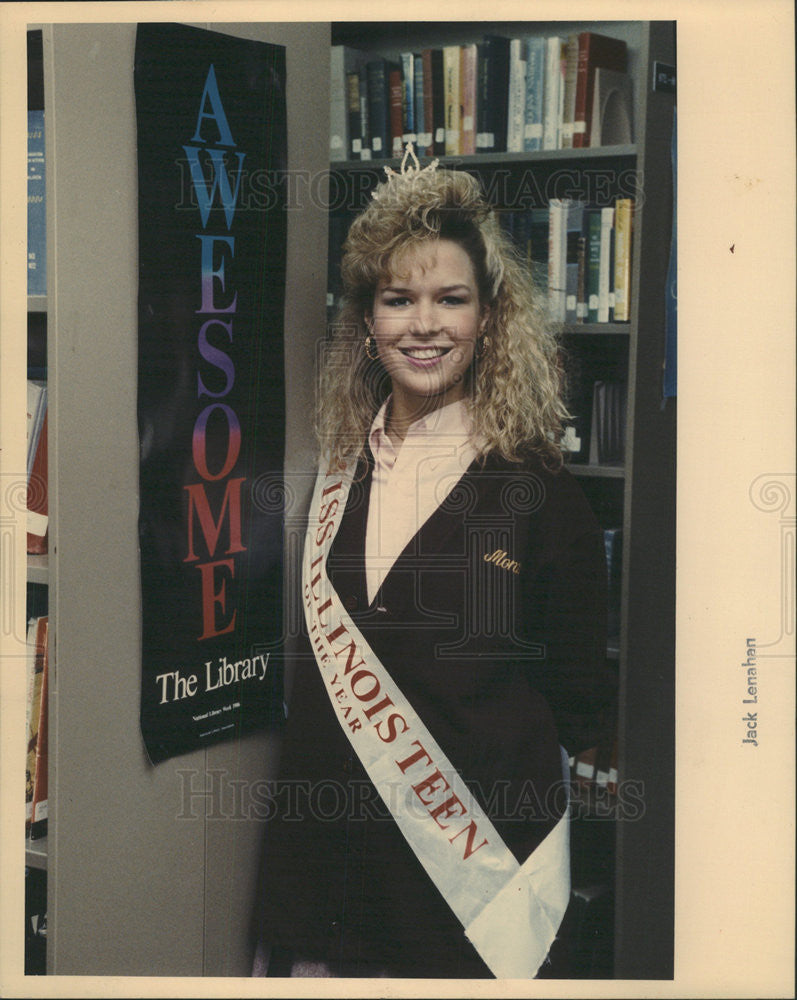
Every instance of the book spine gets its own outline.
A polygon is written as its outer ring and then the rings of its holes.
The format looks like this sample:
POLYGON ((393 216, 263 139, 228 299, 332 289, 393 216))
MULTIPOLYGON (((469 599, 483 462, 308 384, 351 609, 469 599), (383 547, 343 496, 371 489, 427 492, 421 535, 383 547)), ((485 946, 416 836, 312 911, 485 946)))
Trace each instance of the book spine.
POLYGON ((460 150, 463 155, 473 155, 476 151, 477 59, 477 48, 475 44, 461 46, 461 131, 460 150))
POLYGON ((415 143, 417 139, 415 120, 415 105, 414 88, 415 84, 414 55, 410 52, 402 52, 400 56, 401 72, 400 77, 403 83, 402 104, 402 150, 409 141, 415 143))
POLYGON ((546 54, 544 96, 543 129, 543 138, 542 149, 547 150, 558 148, 559 136, 559 131, 561 63, 561 39, 557 36, 553 36, 546 39, 546 54))
POLYGON ((46 703, 42 697, 46 646, 47 616, 37 619, 36 624, 34 652, 32 667, 33 677, 28 682, 31 692, 30 697, 29 724, 27 736, 25 797, 26 807, 26 829, 30 829, 34 813, 34 792, 36 784, 36 765, 40 728, 42 720, 42 711, 46 711, 46 703))
POLYGON ((633 199, 625 198, 616 200, 615 207, 615 248, 614 271, 614 322, 626 322, 630 320, 631 253, 632 241, 633 199))
POLYGON ((28 228, 27 245, 27 295, 46 295, 46 231, 44 110, 29 110, 28 114, 27 143, 27 224, 28 228))
POLYGON ((526 103, 526 57, 524 40, 520 38, 513 38, 509 44, 509 109, 507 122, 506 148, 508 153, 523 153, 523 133, 526 117, 525 111, 526 103))
POLYGON ((549 210, 545 208, 536 208, 531 210, 529 221, 529 257, 534 287, 541 294, 547 294, 547 281, 549 234, 549 210))
POLYGON ((614 212, 613 206, 601 209, 600 261, 597 322, 605 323, 610 321, 612 275, 611 264, 613 222, 614 212))
POLYGON ((390 122, 390 144, 392 157, 401 156, 403 151, 404 121, 404 85, 401 71, 397 68, 390 69, 389 80, 390 122))
POLYGON ((564 83, 561 143, 562 148, 573 148, 576 89, 578 70, 579 44, 579 36, 574 34, 567 37, 564 83))
POLYGON ((581 241, 583 222, 585 210, 583 203, 577 202, 570 202, 567 207, 566 226, 565 271, 565 323, 575 323, 578 319, 579 247, 581 241))
POLYGON ((542 149, 543 133, 543 105, 545 70, 545 39, 537 36, 527 39, 526 72, 526 86, 524 116, 524 151, 536 151, 542 149))
POLYGON ((26 467, 27 477, 31 474, 37 449, 47 403, 47 384, 41 380, 29 380, 27 382, 27 416, 26 425, 27 461, 26 467))
POLYGON ((486 40, 477 45, 477 112, 476 135, 476 152, 490 152, 495 150, 495 137, 490 127, 491 100, 490 95, 490 43, 486 40))
POLYGON ((602 222, 600 209, 594 209, 587 212, 588 218, 587 228, 588 232, 586 249, 587 261, 586 267, 587 271, 586 281, 587 285, 587 302, 588 308, 587 321, 591 323, 598 322, 600 278, 601 234, 602 222))
POLYGON ((26 707, 25 736, 29 735, 33 703, 35 670, 36 666, 36 637, 39 619, 31 616, 27 626, 26 641, 26 707))
POLYGON ((48 617, 42 618, 42 628, 37 634, 37 659, 41 659, 41 686, 39 708, 39 716, 36 737, 31 812, 31 835, 35 837, 44 832, 41 826, 47 818, 48 794, 47 768, 48 752, 48 679, 49 672, 48 659, 48 617))
POLYGON ((566 69, 566 41, 560 38, 559 63, 558 100, 556 118, 557 123, 556 130, 556 140, 557 144, 556 148, 562 148, 563 138, 564 96, 566 69))
POLYGON ((353 160, 359 160, 362 147, 360 129, 359 73, 355 71, 347 73, 347 107, 349 143, 347 149, 348 156, 353 160))
POLYGON ((590 32, 581 32, 578 36, 578 52, 574 117, 573 148, 583 148, 585 144, 586 132, 586 99, 590 36, 590 32))
POLYGON ((340 45, 332 45, 330 53, 330 161, 345 160, 349 145, 348 138, 347 87, 345 69, 344 46, 340 45))
POLYGON ((599 67, 625 72, 627 60, 627 47, 625 41, 591 32, 581 32, 579 36, 579 48, 574 116, 574 133, 573 144, 576 149, 591 146, 590 138, 595 69, 599 67))
POLYGON ((601 381, 595 381, 593 386, 592 411, 590 430, 589 463, 593 465, 601 464, 602 454, 602 443, 604 434, 603 419, 605 391, 605 383, 601 381))
POLYGON ((578 239, 577 264, 577 289, 576 322, 586 322, 588 315, 587 269, 587 258, 589 211, 584 210, 582 220, 582 228, 578 239))
POLYGON ((416 151, 419 156, 426 156, 431 143, 429 132, 426 128, 424 64, 420 54, 414 54, 414 89, 415 111, 416 141, 416 151))
POLYGON ((439 157, 446 153, 446 108, 444 54, 442 49, 436 47, 431 53, 433 106, 433 142, 434 154, 439 157))
POLYGON ((48 509, 48 419, 46 411, 39 436, 31 473, 28 479, 27 490, 27 553, 32 554, 44 554, 47 550, 48 509))
POLYGON ((445 99, 445 155, 458 155, 461 151, 460 145, 461 127, 460 116, 461 118, 460 45, 453 45, 443 47, 445 99))
POLYGON ((424 129, 428 154, 436 152, 434 134, 435 130, 434 117, 435 113, 434 100, 433 59, 433 52, 432 48, 425 48, 421 55, 423 70, 424 129))
POLYGON ((507 149, 508 112, 509 102, 510 39, 502 36, 489 36, 490 46, 490 128, 495 138, 494 151, 504 153, 507 149))
POLYGON ((567 199, 552 199, 549 208, 549 245, 548 268, 548 297, 550 318, 555 322, 563 322, 565 318, 566 258, 566 231, 567 199))
POLYGON ((359 71, 360 130, 360 159, 365 161, 372 159, 371 144, 370 105, 369 97, 368 74, 367 66, 363 65, 359 71))
POLYGON ((388 66, 386 60, 380 58, 372 60, 368 63, 368 94, 369 116, 371 139, 371 150, 373 158, 383 158, 389 155, 390 147, 389 104, 388 87, 388 66))

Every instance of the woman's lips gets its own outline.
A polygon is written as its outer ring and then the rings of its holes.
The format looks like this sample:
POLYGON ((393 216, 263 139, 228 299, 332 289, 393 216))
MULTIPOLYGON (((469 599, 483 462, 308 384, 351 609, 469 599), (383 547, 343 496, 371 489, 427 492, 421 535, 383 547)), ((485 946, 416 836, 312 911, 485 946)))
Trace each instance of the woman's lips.
POLYGON ((451 347, 441 347, 428 346, 424 347, 416 347, 400 348, 400 353, 412 364, 419 367, 430 367, 437 363, 440 359, 450 352, 451 347))

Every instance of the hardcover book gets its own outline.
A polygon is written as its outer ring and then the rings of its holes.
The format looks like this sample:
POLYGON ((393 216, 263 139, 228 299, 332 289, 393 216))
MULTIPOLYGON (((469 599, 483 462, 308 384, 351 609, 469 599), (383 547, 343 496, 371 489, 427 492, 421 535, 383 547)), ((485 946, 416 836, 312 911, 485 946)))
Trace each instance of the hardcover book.
POLYGON ((597 322, 610 322, 612 318, 612 308, 614 296, 613 269, 614 207, 606 207, 601 209, 600 254, 597 322))
POLYGON ((353 160, 360 160, 362 148, 360 102, 360 75, 358 71, 353 71, 347 74, 347 107, 349 143, 347 149, 347 155, 353 160))
POLYGON ((47 552, 48 516, 48 442, 47 413, 45 412, 38 438, 32 469, 27 483, 27 553, 32 554, 43 554, 47 552))
POLYGON ((351 154, 351 147, 353 135, 351 131, 350 100, 350 85, 349 76, 363 65, 367 57, 365 53, 352 47, 341 45, 332 45, 330 52, 330 161, 346 160, 351 154))
POLYGON ((461 127, 460 152, 464 155, 473 155, 476 151, 477 79, 477 48, 475 44, 461 46, 461 127))
POLYGON ((510 44, 507 135, 507 152, 523 152, 524 144, 523 138, 525 121, 526 77, 525 44, 522 38, 512 38, 510 44))
POLYGON ((421 54, 414 54, 414 92, 416 136, 416 151, 419 156, 427 156, 432 144, 431 129, 426 129, 425 92, 424 63, 421 54))
POLYGON ((562 67, 564 44, 564 40, 557 36, 551 36, 546 41, 546 55, 544 101, 543 118, 543 138, 542 149, 550 150, 559 148, 563 101, 563 72, 562 67))
POLYGON ((625 73, 627 61, 627 47, 625 41, 592 32, 581 32, 579 38, 578 71, 576 85, 573 146, 577 148, 588 147, 595 144, 591 140, 591 127, 595 73, 598 67, 625 73))
POLYGON ((436 156, 445 155, 445 82, 443 50, 439 48, 427 48, 422 51, 424 82, 424 102, 425 130, 431 134, 432 153, 436 156))
POLYGON ((38 824, 46 818, 46 805, 47 795, 46 772, 47 704, 47 686, 46 682, 48 662, 47 648, 48 616, 42 616, 31 622, 28 634, 28 704, 26 713, 28 722, 27 736, 25 797, 26 801, 26 830, 34 836, 33 824, 38 824))
POLYGON ((477 116, 477 152, 505 152, 507 148, 507 118, 509 83, 509 62, 510 38, 487 34, 478 47, 478 58, 477 75, 478 79, 477 116))
POLYGON ((571 148, 573 143, 576 91, 578 68, 578 57, 579 47, 578 34, 568 35, 565 44, 565 60, 563 82, 562 109, 562 118, 560 138, 560 148, 571 148))
POLYGON ((548 284, 548 304, 550 317, 554 322, 561 323, 565 321, 566 295, 566 255, 567 241, 566 236, 568 199, 552 199, 549 208, 548 284))
POLYGON ((536 151, 542 149, 543 133, 543 101, 544 97, 546 40, 540 36, 533 36, 526 40, 526 87, 524 117, 524 143, 523 147, 525 151, 536 151))
MULTIPOLYGON (((408 142, 417 143, 417 129, 415 121, 415 55, 411 52, 402 52, 400 56, 400 77, 403 86, 402 93, 402 143, 400 147, 402 151, 408 142)), ((396 150, 394 145, 394 155, 396 150)))
POLYGON ((367 66, 362 66, 359 71, 360 130, 360 141, 359 158, 364 161, 372 159, 370 109, 368 71, 367 66))
POLYGON ((28 163, 27 184, 27 252, 28 258, 27 275, 27 295, 46 295, 46 226, 44 120, 44 110, 29 110, 28 115, 27 148, 28 163))
POLYGON ((47 383, 42 380, 27 379, 27 403, 26 426, 27 456, 27 478, 31 474, 47 407, 47 383))
POLYGON ((583 221, 586 208, 583 202, 574 200, 568 204, 567 209, 565 235, 565 313, 564 318, 566 323, 576 323, 579 318, 578 302, 579 298, 579 265, 582 240, 583 221))
POLYGON ((602 218, 600 209, 590 209, 586 214, 585 230, 586 228, 585 267, 586 273, 585 277, 587 308, 586 321, 592 323, 598 322, 599 312, 600 272, 601 248, 602 218))
POLYGON ((370 60, 367 64, 368 96, 368 109, 371 152, 374 159, 389 157, 391 154, 392 139, 390 131, 389 102, 389 74, 391 68, 387 60, 380 58, 370 60))
POLYGON ((461 86, 460 71, 461 65, 460 46, 456 45, 443 47, 444 91, 445 123, 445 155, 458 155, 461 151, 460 145, 461 139, 461 86))
POLYGON ((404 108, 405 96, 404 83, 401 70, 396 67, 390 70, 389 77, 389 108, 390 130, 390 146, 393 157, 400 157, 403 153, 405 137, 405 117, 404 108))
POLYGON ((633 198, 617 199, 615 206, 615 242, 614 265, 614 314, 613 318, 615 322, 625 322, 630 321, 631 261, 633 215, 633 198))

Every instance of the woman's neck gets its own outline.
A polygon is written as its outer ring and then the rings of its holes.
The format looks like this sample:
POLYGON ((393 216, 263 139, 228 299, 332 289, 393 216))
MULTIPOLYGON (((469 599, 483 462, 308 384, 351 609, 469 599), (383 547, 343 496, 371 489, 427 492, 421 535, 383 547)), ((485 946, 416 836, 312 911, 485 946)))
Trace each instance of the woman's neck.
POLYGON ((393 445, 398 448, 404 440, 411 426, 419 420, 451 403, 458 401, 458 398, 448 399, 447 395, 424 397, 419 400, 409 401, 394 395, 389 399, 385 420, 385 430, 393 445))

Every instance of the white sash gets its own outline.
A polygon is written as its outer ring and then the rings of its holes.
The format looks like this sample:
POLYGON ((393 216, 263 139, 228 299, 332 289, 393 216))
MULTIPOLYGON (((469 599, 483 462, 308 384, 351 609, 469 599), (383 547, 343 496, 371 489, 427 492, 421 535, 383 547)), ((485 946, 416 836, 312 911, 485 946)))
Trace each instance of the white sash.
POLYGON ((534 978, 549 950, 570 898, 568 811, 522 865, 517 862, 457 772, 347 614, 325 571, 326 560, 344 512, 351 481, 351 469, 336 473, 319 472, 310 509, 303 564, 303 601, 310 639, 332 707, 366 771, 418 859, 463 926, 466 935, 497 978, 534 978))

